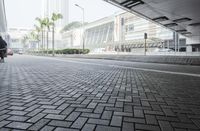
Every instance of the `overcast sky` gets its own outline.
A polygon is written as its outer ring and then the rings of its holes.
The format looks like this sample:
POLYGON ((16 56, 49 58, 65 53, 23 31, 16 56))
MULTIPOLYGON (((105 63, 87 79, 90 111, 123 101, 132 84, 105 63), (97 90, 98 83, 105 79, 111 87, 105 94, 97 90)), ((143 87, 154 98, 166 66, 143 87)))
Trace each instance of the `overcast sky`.
MULTIPOLYGON (((8 28, 17 27, 29 27, 27 28, 33 27, 35 20, 36 17, 41 16, 41 0, 5 0, 6 10, 6 14, 8 26, 8 28)), ((122 10, 110 4, 105 2, 102 0, 69 0, 69 21, 81 21, 82 17, 82 13, 80 9, 78 7, 74 6, 74 4, 78 4, 83 7, 85 8, 85 21, 89 22, 94 21, 101 18, 114 14, 114 13, 119 11, 122 10)))

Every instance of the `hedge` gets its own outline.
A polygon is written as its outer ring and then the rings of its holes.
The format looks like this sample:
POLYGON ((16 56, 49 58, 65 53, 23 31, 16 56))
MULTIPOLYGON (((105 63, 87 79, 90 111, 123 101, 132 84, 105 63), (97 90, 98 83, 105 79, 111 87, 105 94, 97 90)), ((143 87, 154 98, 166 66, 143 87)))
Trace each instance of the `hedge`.
MULTIPOLYGON (((91 51, 88 49, 84 49, 84 52, 83 49, 63 49, 61 50, 56 50, 54 51, 56 55, 57 54, 87 54, 91 51)), ((43 53, 47 54, 48 51, 48 55, 49 54, 52 54, 53 51, 52 50, 46 51, 48 50, 43 50, 45 51, 35 51, 35 53, 43 53)))

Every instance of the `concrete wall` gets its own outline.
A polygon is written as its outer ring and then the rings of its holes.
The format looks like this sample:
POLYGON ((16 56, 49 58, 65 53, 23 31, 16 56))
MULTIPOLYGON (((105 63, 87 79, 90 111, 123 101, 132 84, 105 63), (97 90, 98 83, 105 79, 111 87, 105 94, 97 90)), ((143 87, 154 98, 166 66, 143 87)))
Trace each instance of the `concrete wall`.
POLYGON ((7 28, 7 24, 6 19, 5 9, 4 0, 0 0, 0 32, 6 32, 7 28))

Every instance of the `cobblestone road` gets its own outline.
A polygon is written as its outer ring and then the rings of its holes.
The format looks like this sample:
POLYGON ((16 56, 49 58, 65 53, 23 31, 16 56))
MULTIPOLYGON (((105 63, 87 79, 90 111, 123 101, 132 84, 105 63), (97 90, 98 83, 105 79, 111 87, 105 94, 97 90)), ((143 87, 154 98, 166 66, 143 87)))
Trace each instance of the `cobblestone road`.
MULTIPOLYGON (((134 67, 134 63, 129 63, 104 60, 85 60, 35 57, 27 56, 16 56, 9 57, 6 63, 0 63, 0 130, 5 131, 16 130, 69 131, 90 131, 94 130, 99 131, 142 131, 146 130, 151 131, 200 131, 200 77, 181 74, 174 74, 143 70, 132 69, 127 67, 134 67), (109 64, 115 65, 117 66, 109 66, 109 64)), ((149 64, 144 68, 152 68, 157 66, 159 70, 175 71, 188 73, 199 72, 200 67, 179 66, 167 65, 149 64)), ((146 64, 141 63, 141 67, 146 64)))

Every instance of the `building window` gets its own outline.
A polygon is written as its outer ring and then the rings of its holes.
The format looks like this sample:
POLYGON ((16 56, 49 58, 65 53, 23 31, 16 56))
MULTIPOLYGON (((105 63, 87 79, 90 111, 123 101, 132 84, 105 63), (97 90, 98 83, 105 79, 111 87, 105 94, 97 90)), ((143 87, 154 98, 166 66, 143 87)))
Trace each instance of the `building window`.
POLYGON ((130 25, 126 25, 126 32, 128 33, 129 32, 133 32, 134 30, 134 24, 128 24, 130 25))

